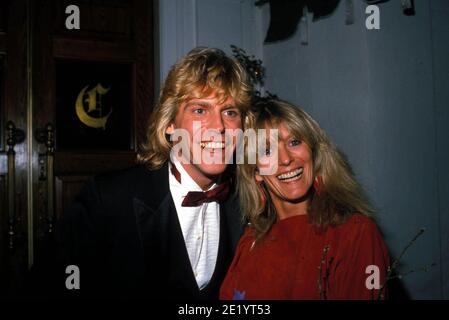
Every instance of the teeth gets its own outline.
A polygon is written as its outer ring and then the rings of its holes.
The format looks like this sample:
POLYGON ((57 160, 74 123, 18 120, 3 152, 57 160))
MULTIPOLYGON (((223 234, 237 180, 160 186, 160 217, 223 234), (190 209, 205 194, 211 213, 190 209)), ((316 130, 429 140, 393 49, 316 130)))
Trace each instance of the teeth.
POLYGON ((277 176, 278 179, 282 180, 289 179, 295 177, 299 175, 303 172, 303 168, 299 168, 291 171, 277 176))
POLYGON ((223 149, 225 147, 225 143, 221 142, 203 142, 200 144, 202 148, 217 149, 223 149))

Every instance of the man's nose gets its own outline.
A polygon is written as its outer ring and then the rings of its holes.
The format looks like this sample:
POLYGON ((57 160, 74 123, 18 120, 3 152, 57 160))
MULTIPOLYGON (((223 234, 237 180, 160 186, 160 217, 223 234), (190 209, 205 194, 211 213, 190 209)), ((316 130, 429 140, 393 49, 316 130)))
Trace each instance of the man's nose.
POLYGON ((212 129, 216 130, 221 133, 224 133, 225 129, 223 120, 221 112, 216 114, 213 114, 210 125, 210 129, 212 129))

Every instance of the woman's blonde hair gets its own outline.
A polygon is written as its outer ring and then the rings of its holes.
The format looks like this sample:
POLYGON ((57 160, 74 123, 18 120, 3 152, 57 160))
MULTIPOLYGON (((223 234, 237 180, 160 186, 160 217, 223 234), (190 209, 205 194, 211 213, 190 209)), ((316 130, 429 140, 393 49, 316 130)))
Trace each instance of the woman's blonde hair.
POLYGON ((208 96, 214 92, 218 95, 220 100, 224 101, 231 96, 240 110, 243 124, 246 123, 247 110, 250 104, 252 88, 245 70, 238 61, 229 57, 220 49, 199 47, 191 50, 188 54, 172 67, 160 92, 159 100, 149 119, 146 141, 141 147, 138 158, 139 162, 145 163, 152 169, 160 168, 169 158, 171 144, 165 133, 167 128, 175 118, 181 103, 193 98, 202 98, 208 96))
MULTIPOLYGON (((253 129, 278 128, 281 124, 296 138, 306 143, 310 148, 312 153, 314 176, 320 176, 320 193, 315 193, 313 186, 310 191, 310 202, 308 210, 308 222, 322 230, 329 226, 339 225, 345 222, 349 216, 355 213, 370 215, 373 210, 362 189, 356 180, 349 165, 331 142, 315 120, 304 111, 286 102, 278 100, 262 100, 254 105, 254 121, 252 125, 253 129)), ((246 163, 237 167, 237 175, 239 196, 244 218, 250 222, 255 231, 255 237, 258 241, 266 234, 277 218, 276 212, 264 182, 260 185, 254 180, 258 165, 246 163), (262 201, 264 196, 267 201, 262 201)), ((246 155, 256 152, 255 145, 246 144, 246 155)))

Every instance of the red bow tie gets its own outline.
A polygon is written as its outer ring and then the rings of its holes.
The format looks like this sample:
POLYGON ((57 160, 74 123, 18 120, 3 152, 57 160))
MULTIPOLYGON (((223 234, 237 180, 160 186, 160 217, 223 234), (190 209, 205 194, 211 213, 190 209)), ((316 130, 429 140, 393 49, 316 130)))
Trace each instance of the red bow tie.
MULTIPOLYGON (((228 181, 220 184, 212 190, 206 191, 192 191, 188 192, 181 205, 185 207, 195 207, 208 202, 221 202, 227 199, 229 194, 230 188, 228 181)), ((174 164, 170 163, 171 172, 175 177, 178 182, 181 183, 181 175, 174 164)))
POLYGON ((192 191, 188 192, 181 205, 185 207, 195 207, 208 202, 221 202, 227 199, 229 192, 229 183, 226 182, 219 185, 213 189, 205 192, 201 191, 192 191))

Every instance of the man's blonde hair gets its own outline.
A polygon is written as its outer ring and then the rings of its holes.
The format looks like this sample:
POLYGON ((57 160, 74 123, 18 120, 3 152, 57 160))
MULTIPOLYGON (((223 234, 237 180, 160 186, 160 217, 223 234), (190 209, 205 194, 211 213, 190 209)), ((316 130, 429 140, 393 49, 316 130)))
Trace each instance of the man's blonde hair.
POLYGON ((191 50, 188 54, 172 67, 160 92, 159 100, 149 119, 146 141, 142 146, 138 158, 140 162, 145 163, 152 169, 160 168, 169 158, 170 150, 172 146, 165 133, 167 128, 175 118, 181 103, 190 99, 206 97, 215 92, 222 102, 231 97, 241 112, 242 122, 245 125, 251 98, 252 88, 245 70, 238 61, 229 57, 221 49, 199 47, 191 50))

